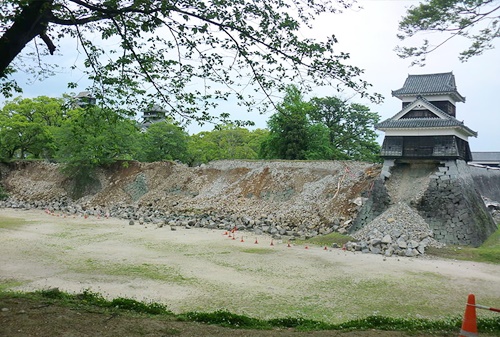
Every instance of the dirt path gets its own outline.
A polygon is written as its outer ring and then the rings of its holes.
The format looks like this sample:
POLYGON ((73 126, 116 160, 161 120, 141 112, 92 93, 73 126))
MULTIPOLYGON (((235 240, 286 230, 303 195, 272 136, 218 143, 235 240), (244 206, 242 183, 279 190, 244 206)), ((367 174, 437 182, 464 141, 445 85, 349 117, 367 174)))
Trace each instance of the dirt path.
POLYGON ((325 250, 321 247, 288 246, 284 243, 271 241, 268 237, 237 232, 236 239, 229 238, 218 230, 157 228, 153 226, 129 226, 126 221, 114 219, 99 219, 67 218, 51 216, 39 211, 0 209, 0 286, 13 289, 30 290, 57 287, 63 291, 78 292, 88 288, 110 297, 120 296, 166 303, 173 312, 227 310, 232 312, 266 319, 286 316, 303 317, 335 323, 374 314, 398 317, 421 317, 438 318, 449 315, 462 315, 467 293, 474 293, 479 302, 488 305, 500 304, 500 266, 496 265, 427 258, 386 258, 377 255, 345 252, 339 249, 325 250))

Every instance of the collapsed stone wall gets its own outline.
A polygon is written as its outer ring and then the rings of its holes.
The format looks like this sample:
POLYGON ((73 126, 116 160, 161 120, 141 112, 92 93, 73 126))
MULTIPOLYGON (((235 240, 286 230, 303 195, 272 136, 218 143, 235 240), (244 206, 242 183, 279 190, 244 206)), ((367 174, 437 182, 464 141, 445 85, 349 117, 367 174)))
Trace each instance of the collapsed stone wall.
POLYGON ((422 214, 433 231, 435 239, 445 243, 478 246, 482 243, 496 230, 496 226, 481 197, 475 185, 468 165, 462 160, 441 161, 437 171, 430 178, 429 186, 417 206, 418 211, 422 214))
MULTIPOLYGON (((418 250, 403 250, 409 245, 406 241, 401 245, 389 245, 373 247, 368 243, 376 243, 380 245, 383 237, 394 232, 394 226, 404 227, 409 220, 415 224, 420 224, 419 230, 423 232, 430 232, 429 237, 441 243, 478 246, 483 242, 496 230, 496 226, 491 215, 488 211, 475 185, 469 166, 462 160, 454 160, 437 162, 431 161, 407 161, 403 163, 392 160, 386 160, 382 168, 379 186, 380 192, 375 196, 371 196, 360 211, 351 232, 354 237, 367 243, 366 249, 379 251, 382 246, 382 252, 391 247, 401 254, 417 254, 418 250), (399 223, 393 224, 391 230, 387 230, 387 222, 393 222, 393 206, 402 203, 411 208, 414 212, 405 212, 410 219, 399 219, 399 223), (389 202, 384 198, 379 198, 387 193, 389 197, 389 202), (369 222, 374 216, 378 216, 375 221, 369 222), (373 208, 372 204, 378 204, 377 208, 373 208), (362 230, 366 227, 372 231, 362 230)), ((420 242, 415 243, 422 248, 431 241, 426 240, 424 245, 420 242)))
POLYGON ((62 174, 58 165, 44 162, 14 163, 2 173, 3 182, 11 198, 3 205, 7 207, 26 207, 47 208, 51 211, 62 212, 75 212, 93 215, 109 215, 136 221, 142 218, 144 222, 161 222, 175 225, 188 224, 195 226, 224 226, 228 223, 271 234, 284 232, 288 235, 309 237, 348 227, 357 212, 359 206, 353 202, 367 189, 379 174, 379 165, 350 161, 260 161, 228 160, 214 162, 198 167, 190 167, 172 162, 144 163, 131 162, 117 163, 109 168, 97 170, 92 177, 92 188, 83 190, 85 195, 77 199, 74 188, 82 185, 68 179, 62 174))
POLYGON ((349 228, 349 232, 352 233, 362 229, 365 225, 370 223, 390 207, 391 200, 383 180, 384 179, 376 179, 369 190, 363 192, 362 196, 364 199, 357 215, 353 222, 353 225, 349 228))

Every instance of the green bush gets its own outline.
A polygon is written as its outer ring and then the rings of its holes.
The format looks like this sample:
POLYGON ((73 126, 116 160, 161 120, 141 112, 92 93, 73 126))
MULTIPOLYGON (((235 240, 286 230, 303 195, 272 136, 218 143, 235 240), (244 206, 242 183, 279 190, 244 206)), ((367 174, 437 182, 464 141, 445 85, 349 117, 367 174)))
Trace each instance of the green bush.
POLYGON ((8 195, 3 186, 0 183, 0 200, 6 200, 8 197, 8 195))

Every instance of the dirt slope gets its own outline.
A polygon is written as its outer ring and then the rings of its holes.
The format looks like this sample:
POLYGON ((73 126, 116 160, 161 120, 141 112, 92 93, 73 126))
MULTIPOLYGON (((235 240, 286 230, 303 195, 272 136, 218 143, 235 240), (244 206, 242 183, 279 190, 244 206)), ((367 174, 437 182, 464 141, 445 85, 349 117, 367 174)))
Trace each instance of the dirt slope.
POLYGON ((314 162, 280 161, 219 161, 193 168, 171 162, 149 163, 118 163, 107 169, 98 170, 95 175, 95 182, 87 195, 76 200, 72 199, 74 183, 61 174, 59 165, 44 162, 16 163, 9 168, 2 167, 2 181, 9 194, 13 199, 32 202, 37 201, 68 200, 89 207, 109 208, 118 205, 134 205, 138 207, 147 207, 165 212, 212 212, 257 218, 269 217, 294 224, 328 224, 335 222, 344 221, 353 217, 357 206, 352 202, 364 191, 369 190, 372 182, 379 173, 379 167, 373 164, 345 161, 318 161, 314 162))

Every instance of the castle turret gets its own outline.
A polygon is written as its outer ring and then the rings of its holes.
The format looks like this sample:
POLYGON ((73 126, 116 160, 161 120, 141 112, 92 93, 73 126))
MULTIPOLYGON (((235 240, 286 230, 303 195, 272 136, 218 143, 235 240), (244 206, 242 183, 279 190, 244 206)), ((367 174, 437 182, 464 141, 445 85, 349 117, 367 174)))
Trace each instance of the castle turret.
POLYGON ((477 137, 477 133, 456 118, 456 104, 465 102, 465 97, 458 92, 453 73, 444 73, 408 76, 402 88, 393 91, 392 95, 402 101, 402 109, 392 117, 376 125, 377 129, 385 132, 385 137, 380 154, 384 159, 380 180, 375 185, 375 189, 359 214, 352 228, 356 230, 362 227, 385 211, 390 205, 405 204, 417 211, 433 232, 433 238, 443 243, 478 246, 486 240, 497 228, 474 184, 470 169, 466 162, 472 160, 468 137, 477 137))
POLYGON ((477 137, 477 133, 456 118, 456 103, 465 101, 465 97, 458 92, 453 73, 445 73, 418 75, 409 75, 402 88, 392 91, 392 95, 402 100, 402 110, 392 117, 375 125, 376 129, 386 132, 382 147, 381 156, 388 159, 462 159, 469 162, 472 158, 468 138, 477 137))

